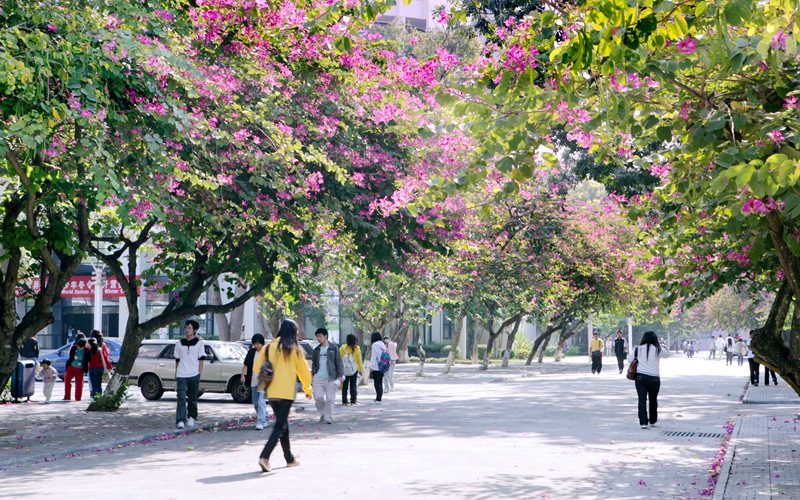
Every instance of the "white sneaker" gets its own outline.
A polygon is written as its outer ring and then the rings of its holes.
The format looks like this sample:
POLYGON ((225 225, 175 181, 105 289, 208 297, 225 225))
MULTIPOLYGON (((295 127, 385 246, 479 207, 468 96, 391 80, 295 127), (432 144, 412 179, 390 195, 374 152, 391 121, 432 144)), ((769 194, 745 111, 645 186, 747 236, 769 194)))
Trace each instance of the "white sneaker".
POLYGON ((651 427, 656 427, 657 425, 657 423, 652 423, 648 425, 651 427))
POLYGON ((184 422, 180 421, 182 422, 178 422, 177 427, 179 429, 184 429, 185 427, 185 426, 184 422))
POLYGON ((187 422, 188 426, 189 427, 193 427, 195 426, 195 422, 194 418, 190 417, 189 417, 187 422))
POLYGON ((256 430, 263 430, 264 428, 265 427, 261 424, 257 424, 255 427, 256 430))
POLYGON ((646 425, 641 425, 641 429, 648 429, 648 425, 644 424, 646 425))

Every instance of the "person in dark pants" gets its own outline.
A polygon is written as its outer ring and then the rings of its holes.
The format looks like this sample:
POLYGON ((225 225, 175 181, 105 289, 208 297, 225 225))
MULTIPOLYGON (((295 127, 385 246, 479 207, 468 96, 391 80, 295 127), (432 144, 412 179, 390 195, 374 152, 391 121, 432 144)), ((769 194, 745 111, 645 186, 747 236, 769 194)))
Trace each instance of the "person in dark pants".
MULTIPOLYGON (((311 372, 297 341, 298 326, 294 321, 286 319, 281 324, 277 336, 270 345, 263 348, 268 350, 265 354, 273 368, 273 377, 270 383, 265 387, 267 397, 276 419, 275 425, 259 457, 258 464, 263 472, 271 472, 270 457, 279 441, 288 467, 295 467, 301 465, 290 449, 288 417, 296 395, 296 381, 299 379, 307 399, 312 399, 311 372)), ((264 382, 259 382, 259 391, 264 382)))
MULTIPOLYGON (((34 371, 38 373, 39 367, 39 346, 37 336, 35 333, 33 336, 26 340, 21 351, 20 350, 19 356, 21 360, 31 360, 35 362, 34 371)), ((26 402, 30 402, 30 398, 28 395, 26 402)))
POLYGON ((624 360, 628 353, 628 344, 627 339, 624 338, 621 330, 618 330, 616 339, 614 341, 613 347, 618 363, 619 373, 622 374, 624 369, 624 360))
POLYGON ((760 365, 754 358, 754 354, 750 348, 751 339, 746 342, 746 355, 748 360, 750 372, 750 381, 751 385, 757 387, 759 384, 759 369, 760 365))
POLYGON ((348 403, 347 396, 349 389, 350 397, 350 404, 357 405, 357 381, 358 377, 363 371, 362 357, 360 347, 354 334, 348 334, 346 338, 346 344, 340 347, 340 354, 343 360, 344 368, 345 380, 342 386, 342 404, 347 407, 348 403))
POLYGON ((635 380, 635 385, 638 397, 638 420, 642 429, 655 426, 658 420, 658 403, 657 399, 660 389, 660 370, 659 365, 660 359, 669 357, 669 350, 661 347, 656 335, 653 331, 648 331, 643 334, 640 344, 628 356, 629 363, 636 359, 638 360, 637 374, 635 380), (647 405, 649 400, 649 413, 647 405))
POLYGON ((379 363, 382 353, 386 351, 386 347, 379 332, 376 331, 371 334, 371 340, 372 348, 370 362, 370 377, 372 378, 374 385, 376 394, 376 398, 372 403, 382 403, 383 387, 383 379, 384 373, 379 370, 379 363))
POLYGON ((765 364, 764 369, 764 385, 767 386, 769 385, 769 376, 771 375, 773 382, 773 384, 777 386, 778 384, 776 375, 775 371, 769 369, 765 364))
POLYGON ((593 339, 590 343, 589 347, 590 351, 590 355, 592 366, 592 373, 595 374, 595 373, 600 374, 602 367, 602 360, 604 344, 602 340, 599 337, 599 332, 593 332, 593 339))

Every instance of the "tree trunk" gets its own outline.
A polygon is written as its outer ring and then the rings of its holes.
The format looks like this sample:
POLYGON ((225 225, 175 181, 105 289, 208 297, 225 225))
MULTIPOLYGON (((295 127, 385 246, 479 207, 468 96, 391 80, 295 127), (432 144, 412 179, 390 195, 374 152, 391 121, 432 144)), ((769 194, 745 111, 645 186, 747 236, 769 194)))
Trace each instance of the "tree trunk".
POLYGON ((422 335, 419 335, 417 341, 417 349, 418 355, 420 359, 419 366, 416 376, 420 377, 424 376, 424 369, 426 358, 426 351, 424 350, 422 342, 424 340, 422 335))
POLYGON ((490 330, 489 335, 486 346, 486 351, 482 362, 478 370, 484 371, 488 370, 489 363, 490 359, 490 355, 494 345, 495 340, 499 337, 502 331, 494 332, 490 330))
POLYGON ((543 358, 545 354, 545 351, 547 347, 552 336, 552 334, 545 338, 545 339, 539 351, 539 354, 537 362, 541 364, 543 362, 543 358))
POLYGON ((471 349, 470 356, 471 364, 478 364, 478 355, 479 335, 478 333, 480 326, 479 322, 476 320, 472 321, 467 321, 467 329, 468 341, 471 341, 471 349))
POLYGON ((559 336, 555 358, 555 362, 561 362, 563 353, 564 346, 567 339, 563 330, 559 336))
MULTIPOLYGON (((229 341, 230 337, 230 326, 226 314, 216 314, 214 317, 219 340, 224 341, 229 341)), ((222 301, 221 292, 218 286, 212 286, 209 290, 210 302, 215 305, 221 305, 222 301)))
POLYGON ((398 320, 398 327, 394 338, 393 339, 397 344, 398 359, 397 364, 409 363, 408 346, 409 339, 408 336, 408 331, 411 324, 405 320, 398 320))
POLYGON ((456 325, 455 330, 451 344, 451 348, 447 358, 443 372, 443 374, 448 374, 454 362, 457 350, 460 343, 465 317, 465 312, 461 311, 459 314, 455 324, 456 325))
POLYGON ((768 318, 763 327, 751 331, 751 347, 757 361, 779 374, 796 393, 800 394, 800 367, 797 362, 800 357, 800 304, 792 292, 789 283, 785 280, 778 292, 772 305, 768 318), (792 315, 789 347, 783 339, 783 326, 793 304, 794 310, 792 315))
POLYGON ((554 325, 551 323, 547 328, 544 333, 537 337, 531 350, 528 356, 526 361, 526 365, 530 365, 540 346, 543 341, 547 338, 554 332, 560 328, 560 325, 554 325))
POLYGON ((519 329, 520 323, 521 325, 522 318, 520 317, 515 324, 512 331, 509 335, 506 344, 506 348, 503 355, 502 367, 508 367, 509 363, 510 355, 511 350, 512 350, 516 335, 519 329))

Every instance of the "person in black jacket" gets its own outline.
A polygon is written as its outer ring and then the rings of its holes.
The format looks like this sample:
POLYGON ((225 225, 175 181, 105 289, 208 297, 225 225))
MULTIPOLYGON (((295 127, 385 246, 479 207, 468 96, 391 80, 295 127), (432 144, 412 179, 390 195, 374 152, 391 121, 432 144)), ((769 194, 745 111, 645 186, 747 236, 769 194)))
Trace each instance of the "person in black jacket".
MULTIPOLYGON (((36 333, 33 336, 26 340, 19 354, 20 360, 33 360, 35 364, 34 367, 34 371, 38 373, 39 365, 38 359, 39 357, 39 346, 36 333)), ((27 397, 27 402, 30 402, 30 397, 27 397)))
POLYGON ((624 367, 624 361, 628 354, 628 341, 623 337, 623 333, 618 329, 616 340, 615 338, 613 347, 618 363, 619 373, 622 374, 624 367))
POLYGON ((74 377, 75 381, 75 401, 81 401, 84 382, 84 376, 88 373, 88 369, 90 354, 87 348, 87 342, 85 337, 80 336, 70 349, 69 356, 66 366, 66 370, 64 378, 65 386, 65 391, 64 400, 68 402, 71 398, 71 382, 74 377))

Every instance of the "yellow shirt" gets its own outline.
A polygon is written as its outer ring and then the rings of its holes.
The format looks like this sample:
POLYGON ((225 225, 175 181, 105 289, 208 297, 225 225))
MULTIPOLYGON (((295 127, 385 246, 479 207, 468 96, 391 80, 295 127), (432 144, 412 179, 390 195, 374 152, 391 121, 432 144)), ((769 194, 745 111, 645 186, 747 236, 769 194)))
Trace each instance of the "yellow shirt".
POLYGON ((346 353, 352 353, 355 359, 357 367, 357 371, 361 373, 363 372, 362 357, 360 346, 356 345, 354 350, 345 344, 340 347, 340 354, 343 360, 346 353))
POLYGON ((278 351, 278 347, 281 337, 277 337, 267 346, 260 351, 256 361, 254 361, 254 374, 256 364, 260 367, 266 358, 267 349, 269 349, 269 359, 273 366, 274 376, 267 390, 267 399, 281 399, 294 400, 296 395, 296 381, 298 377, 307 396, 312 394, 310 369, 299 347, 295 348, 287 358, 283 351, 278 351))
POLYGON ((590 343, 590 352, 593 351, 598 351, 598 350, 602 352, 604 348, 604 344, 602 340, 600 339, 593 340, 590 343))

